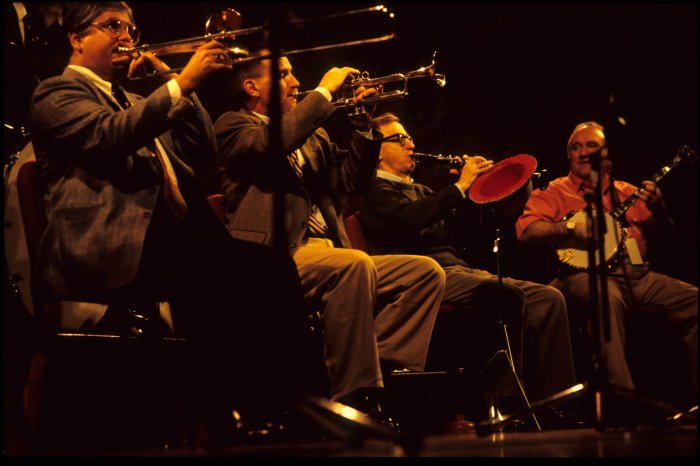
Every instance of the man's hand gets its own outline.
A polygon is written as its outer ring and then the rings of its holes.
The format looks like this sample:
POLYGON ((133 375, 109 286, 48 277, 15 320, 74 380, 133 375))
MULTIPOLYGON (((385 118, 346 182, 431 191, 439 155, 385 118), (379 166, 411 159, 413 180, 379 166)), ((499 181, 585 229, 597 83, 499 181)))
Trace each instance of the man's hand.
POLYGON ((147 76, 154 72, 162 76, 161 80, 166 81, 172 77, 169 72, 170 68, 163 62, 150 52, 144 52, 131 62, 130 62, 128 74, 128 78, 133 79, 143 76, 147 76))
MULTIPOLYGON (((376 109, 376 102, 358 109, 358 113, 351 113, 349 116, 353 128, 359 131, 369 131, 373 114, 376 109)), ((377 88, 366 88, 363 86, 359 86, 355 91, 355 95, 353 102, 358 106, 362 106, 362 102, 367 99, 378 95, 381 91, 381 87, 377 88)))
POLYGON ((652 181, 646 180, 642 182, 642 188, 639 192, 639 199, 646 203, 647 207, 652 211, 657 211, 661 208, 665 208, 662 195, 657 185, 652 181))
POLYGON ((332 94, 336 93, 342 86, 350 75, 355 75, 360 73, 359 70, 348 67, 339 68, 335 67, 326 72, 326 73, 321 80, 318 86, 327 89, 332 94))
POLYGON ((221 43, 212 40, 199 47, 180 74, 175 78, 180 86, 183 95, 189 94, 201 84, 212 72, 224 69, 232 69, 233 65, 228 59, 227 50, 221 43))
POLYGON ((460 173, 460 177, 457 182, 461 189, 466 192, 480 174, 490 169, 493 165, 493 161, 487 159, 482 156, 474 156, 470 157, 465 155, 462 157, 465 162, 460 173))

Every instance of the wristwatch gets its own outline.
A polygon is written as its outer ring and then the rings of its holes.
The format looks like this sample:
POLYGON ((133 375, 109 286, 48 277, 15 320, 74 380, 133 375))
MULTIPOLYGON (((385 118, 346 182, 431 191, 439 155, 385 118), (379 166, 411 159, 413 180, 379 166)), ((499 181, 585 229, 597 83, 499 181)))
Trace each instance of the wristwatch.
POLYGON ((566 224, 567 233, 568 235, 573 236, 574 234, 576 223, 574 220, 568 220, 566 224))

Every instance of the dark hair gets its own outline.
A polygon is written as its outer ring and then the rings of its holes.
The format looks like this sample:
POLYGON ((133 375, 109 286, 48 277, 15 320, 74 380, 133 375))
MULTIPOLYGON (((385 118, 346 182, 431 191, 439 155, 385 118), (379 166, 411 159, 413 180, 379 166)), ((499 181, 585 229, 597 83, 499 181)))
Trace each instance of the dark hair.
MULTIPOLYGON (((239 110, 244 107, 250 96, 244 91, 243 82, 247 79, 260 76, 262 60, 254 60, 234 65, 232 71, 223 71, 212 74, 207 79, 205 84, 197 89, 198 96, 214 121, 225 112, 239 110)), ((248 55, 252 56, 263 55, 268 52, 262 48, 254 52, 252 46, 248 55)))
MULTIPOLYGON (((263 68, 262 66, 264 58, 260 60, 255 60, 243 63, 235 66, 230 76, 231 77, 230 82, 233 93, 237 96, 239 101, 243 104, 249 97, 245 91, 243 85, 246 79, 261 77, 263 68)), ((269 55, 269 50, 263 47, 260 46, 250 49, 250 57, 269 55)))
POLYGON ((373 118, 371 124, 373 130, 379 131, 379 127, 393 122, 400 122, 400 120, 397 116, 392 113, 387 112, 378 116, 373 118))
POLYGON ((64 14, 64 27, 67 33, 76 33, 80 35, 84 34, 95 19, 106 11, 123 11, 127 12, 132 23, 134 22, 133 13, 130 7, 124 2, 95 2, 91 3, 75 2, 68 2, 66 6, 64 14))

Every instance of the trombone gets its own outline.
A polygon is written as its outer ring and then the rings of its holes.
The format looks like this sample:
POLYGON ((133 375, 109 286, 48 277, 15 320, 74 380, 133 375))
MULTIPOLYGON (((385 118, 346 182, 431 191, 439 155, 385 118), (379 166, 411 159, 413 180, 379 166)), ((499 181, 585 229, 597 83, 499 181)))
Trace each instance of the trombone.
MULTIPOLYGON (((376 78, 370 78, 367 71, 362 72, 359 76, 351 76, 341 88, 338 92, 338 98, 333 103, 334 107, 353 109, 351 108, 402 98, 408 94, 408 80, 419 78, 428 78, 436 82, 439 87, 444 87, 446 84, 446 78, 444 74, 439 74, 435 72, 436 63, 435 59, 437 51, 434 51, 431 64, 413 71, 402 73, 398 73, 376 78), (375 87, 382 86, 391 83, 398 83, 403 87, 386 92, 382 91, 377 95, 363 100, 356 104, 354 100, 356 89, 360 87, 375 87)), ((304 97, 313 91, 304 91, 293 94, 298 97, 304 97)), ((362 112, 356 109, 355 113, 360 113, 362 112)))
MULTIPOLYGON (((242 21, 242 14, 231 8, 226 8, 211 15, 205 24, 205 35, 156 44, 146 44, 134 47, 118 47, 117 52, 121 54, 137 57, 146 52, 159 56, 193 53, 202 45, 207 42, 213 40, 221 41, 228 46, 228 56, 225 58, 234 64, 270 58, 270 54, 251 56, 249 48, 234 42, 238 39, 244 38, 253 34, 267 32, 267 28, 261 26, 245 28, 240 28, 242 21)), ((392 21, 396 16, 382 5, 372 7, 331 14, 315 18, 298 20, 287 22, 282 26, 298 26, 317 21, 332 20, 366 14, 379 15, 393 26, 392 21)), ((397 37, 392 26, 391 31, 386 34, 364 39, 345 41, 280 52, 285 56, 357 45, 387 41, 397 37)), ((153 72, 142 77, 148 77, 181 72, 184 67, 169 70, 165 72, 153 72)))

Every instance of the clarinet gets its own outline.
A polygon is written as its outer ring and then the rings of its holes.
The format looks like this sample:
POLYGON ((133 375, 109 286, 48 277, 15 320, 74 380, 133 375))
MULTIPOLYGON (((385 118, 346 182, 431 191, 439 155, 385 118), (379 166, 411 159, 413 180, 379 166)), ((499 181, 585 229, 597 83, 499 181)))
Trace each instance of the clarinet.
POLYGON ((444 156, 440 154, 436 155, 423 153, 414 152, 413 156, 417 163, 423 160, 432 160, 436 162, 441 164, 446 165, 453 167, 462 167, 465 162, 461 157, 457 156, 449 156, 451 155, 444 156))

